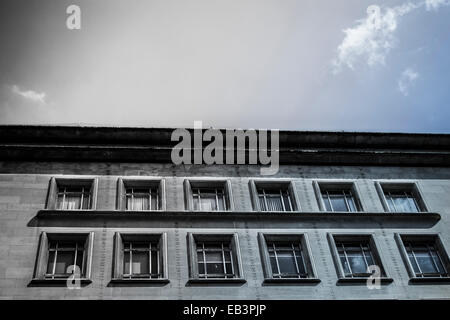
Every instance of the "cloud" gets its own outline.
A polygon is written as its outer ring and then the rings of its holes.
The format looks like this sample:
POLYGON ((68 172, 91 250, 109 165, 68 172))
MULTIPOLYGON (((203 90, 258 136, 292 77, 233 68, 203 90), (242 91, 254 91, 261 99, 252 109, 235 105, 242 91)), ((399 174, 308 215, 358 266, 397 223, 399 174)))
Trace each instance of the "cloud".
POLYGON ((386 57, 392 48, 394 48, 396 39, 394 35, 401 17, 415 10, 425 6, 427 10, 436 9, 441 6, 450 4, 450 0, 427 0, 424 2, 414 3, 408 2, 398 6, 382 8, 378 6, 374 5, 368 7, 366 18, 355 21, 358 24, 354 27, 343 30, 345 37, 337 49, 337 56, 332 62, 333 72, 338 73, 342 68, 346 66, 351 69, 355 69, 355 64, 361 60, 366 61, 369 66, 379 64, 384 65, 386 57))
POLYGON ((426 8, 428 11, 433 10, 435 10, 442 6, 449 5, 450 5, 450 1, 448 0, 426 0, 425 2, 426 8))
POLYGON ((46 93, 45 92, 39 93, 32 90, 21 90, 18 85, 15 85, 11 86, 11 91, 16 94, 30 101, 45 104, 46 93))
POLYGON ((415 81, 419 76, 419 74, 411 68, 406 68, 402 73, 398 81, 398 88, 401 93, 406 97, 409 93, 409 89, 410 87, 415 81))

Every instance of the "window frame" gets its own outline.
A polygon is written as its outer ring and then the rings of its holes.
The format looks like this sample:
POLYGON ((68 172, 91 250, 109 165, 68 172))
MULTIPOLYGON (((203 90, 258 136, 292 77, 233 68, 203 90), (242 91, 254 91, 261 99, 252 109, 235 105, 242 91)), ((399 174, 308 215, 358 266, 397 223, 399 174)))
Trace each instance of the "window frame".
POLYGON ((185 207, 187 211, 201 212, 224 212, 235 211, 234 202, 232 192, 231 181, 228 179, 185 179, 184 182, 185 207), (226 210, 211 210, 213 211, 205 210, 194 210, 193 195, 193 188, 223 188, 225 201, 227 208, 226 210))
POLYGON ((167 205, 166 200, 165 179, 160 178, 124 177, 119 177, 117 181, 117 190, 116 209, 120 211, 129 212, 145 212, 162 211, 166 211, 167 205), (158 195, 159 209, 143 210, 128 210, 126 207, 126 188, 157 188, 158 195))
POLYGON ((125 232, 115 232, 114 237, 113 273, 113 278, 111 279, 111 283, 120 283, 124 284, 131 283, 160 283, 162 284, 169 283, 168 274, 168 264, 167 241, 167 232, 157 233, 147 233, 125 232), (149 242, 158 241, 159 245, 159 266, 162 276, 158 278, 142 277, 125 277, 123 272, 124 252, 123 248, 124 242, 142 241, 147 241, 149 242))
POLYGON ((64 276, 50 276, 47 272, 49 253, 49 245, 50 241, 84 241, 84 270, 81 270, 80 283, 89 283, 91 282, 94 239, 94 232, 49 232, 43 231, 40 235, 38 248, 33 276, 32 283, 61 283, 65 284, 70 275, 64 276))
POLYGON ((397 244, 410 279, 408 280, 412 283, 421 282, 450 282, 450 257, 439 234, 435 233, 395 233, 394 237, 397 244), (435 247, 439 254, 444 267, 447 273, 447 277, 421 277, 417 276, 411 263, 409 259, 407 251, 404 242, 407 241, 416 241, 421 242, 425 241, 430 242, 434 242, 435 247))
POLYGON ((271 180, 265 179, 251 179, 249 182, 249 186, 252 203, 253 209, 254 211, 267 213, 276 212, 281 212, 285 213, 302 211, 301 210, 300 202, 297 195, 294 184, 291 180, 275 179, 271 180), (259 201, 259 197, 258 188, 262 188, 273 189, 286 189, 289 195, 292 207, 292 211, 271 211, 267 210, 263 211, 260 205, 259 201))
POLYGON ((382 256, 373 233, 327 233, 327 237, 334 264, 335 266, 338 278, 337 283, 355 283, 366 284, 367 280, 369 279, 370 275, 358 277, 359 276, 346 277, 344 267, 341 262, 336 242, 356 242, 367 241, 369 245, 372 257, 375 263, 380 269, 381 274, 380 279, 381 284, 385 284, 393 282, 393 279, 389 275, 387 270, 384 265, 382 256))
POLYGON ((188 283, 192 284, 229 283, 245 283, 246 281, 244 278, 241 256, 239 245, 238 234, 236 233, 195 233, 189 232, 187 235, 188 255, 189 277, 188 283), (199 275, 197 253, 197 241, 208 242, 219 242, 230 241, 232 260, 234 263, 233 267, 235 275, 233 278, 200 278, 199 275))
POLYGON ((349 181, 323 180, 313 180, 313 186, 320 211, 330 213, 347 213, 351 214, 365 212, 365 207, 363 203, 357 183, 353 180, 349 181), (353 196, 354 201, 355 205, 356 211, 328 211, 326 208, 322 193, 322 189, 337 190, 350 190, 353 196))
POLYGON ((423 194, 419 185, 417 181, 375 181, 375 186, 383 207, 384 212, 401 214, 404 213, 424 213, 429 212, 429 208, 427 204, 424 199, 423 194), (386 198, 385 194, 386 190, 388 191, 397 191, 410 192, 415 198, 415 202, 418 207, 418 212, 403 212, 391 211, 386 198))
POLYGON ((98 180, 99 179, 94 177, 80 176, 65 176, 63 177, 53 177, 50 179, 48 192, 46 204, 45 209, 51 210, 64 211, 79 211, 96 210, 97 206, 98 180), (57 209, 57 202, 59 190, 60 187, 70 187, 87 186, 90 185, 90 208, 86 209, 57 209))
POLYGON ((315 264, 311 252, 312 252, 310 247, 308 237, 306 233, 272 233, 258 232, 258 240, 263 271, 264 277, 263 284, 277 283, 281 284, 286 283, 319 283, 321 279, 318 279, 315 264), (270 260, 270 255, 267 243, 268 241, 291 242, 299 242, 301 246, 304 262, 308 275, 306 278, 274 278, 270 260))

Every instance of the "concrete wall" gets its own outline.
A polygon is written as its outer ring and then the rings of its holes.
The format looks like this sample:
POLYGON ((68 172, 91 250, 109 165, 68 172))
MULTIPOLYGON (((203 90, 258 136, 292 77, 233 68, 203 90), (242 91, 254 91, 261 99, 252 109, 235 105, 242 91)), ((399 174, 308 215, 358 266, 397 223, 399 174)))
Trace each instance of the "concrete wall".
POLYGON ((312 184, 313 179, 355 179, 366 211, 371 212, 384 212, 374 184, 375 179, 395 179, 417 181, 431 212, 439 213, 442 217, 440 221, 416 221, 405 219, 393 223, 386 219, 360 219, 354 223, 337 219, 280 219, 261 216, 257 218, 187 218, 130 220, 86 219, 69 220, 63 219, 40 220, 35 216, 39 210, 44 209, 50 178, 56 175, 95 175, 99 180, 97 210, 115 210, 117 178, 121 176, 138 176, 163 177, 166 182, 167 210, 184 211, 183 180, 187 177, 225 177, 231 180, 235 209, 239 211, 252 211, 248 179, 261 177, 257 166, 180 166, 151 164, 63 163, 22 163, 2 162, 0 169, 0 299, 7 299, 201 299, 401 299, 450 298, 450 284, 410 284, 407 271, 394 238, 395 232, 439 234, 448 253, 450 249, 450 168, 443 168, 282 166, 278 174, 269 179, 289 178, 293 181, 303 212, 319 211, 312 184), (92 283, 79 290, 70 290, 64 287, 29 287, 35 264, 39 236, 42 231, 95 231, 94 252, 92 264, 92 283), (116 231, 168 232, 169 284, 162 286, 110 286, 113 258, 113 236, 116 231), (225 232, 238 232, 243 265, 244 278, 248 281, 242 285, 189 286, 186 236, 188 232, 225 232), (257 238, 258 232, 272 232, 307 233, 320 284, 263 286, 263 273, 257 238), (369 290, 365 284, 349 285, 336 285, 337 273, 326 237, 328 232, 373 233, 385 268, 394 281, 378 290, 369 290))

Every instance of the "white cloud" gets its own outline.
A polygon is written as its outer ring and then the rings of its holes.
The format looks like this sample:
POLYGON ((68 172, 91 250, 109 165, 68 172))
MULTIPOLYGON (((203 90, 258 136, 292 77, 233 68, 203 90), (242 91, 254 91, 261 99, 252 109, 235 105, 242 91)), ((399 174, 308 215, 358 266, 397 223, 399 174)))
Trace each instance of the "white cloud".
POLYGON ((16 94, 24 98, 33 102, 37 102, 40 103, 45 104, 46 93, 45 92, 39 93, 32 90, 21 90, 18 85, 14 85, 12 86, 11 87, 11 91, 16 94))
POLYGON ((419 76, 419 74, 411 68, 406 68, 402 73, 398 81, 398 88, 401 93, 406 97, 409 93, 409 89, 411 86, 419 76))
POLYGON ((426 6, 426 10, 436 9, 441 6, 450 4, 450 0, 427 0, 424 2, 414 3, 408 2, 398 6, 382 8, 378 6, 374 5, 368 7, 366 18, 357 21, 357 26, 343 30, 345 37, 337 49, 337 56, 332 62, 334 73, 338 73, 344 66, 354 69, 356 63, 361 60, 366 61, 369 66, 380 64, 384 65, 386 56, 395 45, 395 32, 401 17, 415 10, 426 6))
POLYGON ((426 0, 425 2, 426 8, 428 11, 433 9, 435 10, 437 9, 441 6, 450 5, 450 1, 448 0, 426 0))

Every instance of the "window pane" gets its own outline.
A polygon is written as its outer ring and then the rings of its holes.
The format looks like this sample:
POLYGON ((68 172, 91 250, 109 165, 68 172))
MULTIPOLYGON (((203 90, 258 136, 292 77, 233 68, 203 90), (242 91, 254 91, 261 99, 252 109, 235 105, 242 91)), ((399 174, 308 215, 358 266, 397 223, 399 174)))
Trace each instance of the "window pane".
POLYGON ((274 274, 276 274, 280 273, 278 269, 276 259, 274 255, 271 255, 270 257, 270 261, 273 275, 274 274))
POLYGON ((293 211, 293 207, 292 209, 291 204, 290 198, 288 194, 284 193, 283 198, 283 199, 285 206, 285 211, 293 211))
POLYGON ((299 269, 299 273, 302 274, 307 274, 307 270, 305 268, 305 264, 303 260, 303 258, 300 252, 298 251, 296 251, 297 259, 297 264, 299 269))
POLYGON ((54 261, 55 253, 54 251, 50 251, 49 254, 48 259, 47 270, 47 274, 53 274, 54 261))
POLYGON ((407 198, 403 196, 393 196, 393 200, 395 207, 396 208, 398 212, 411 212, 410 205, 409 207, 409 202, 407 198))
POLYGON ((296 263, 296 262, 292 253, 283 252, 279 252, 277 253, 278 259, 278 261, 280 269, 280 273, 295 274, 297 274, 296 263))
POLYGON ((124 252, 124 258, 123 273, 126 274, 130 274, 130 253, 128 252, 124 252))
POLYGON ((55 274, 63 274, 67 273, 67 268, 74 263, 74 252, 70 251, 58 251, 56 265, 55 274))
POLYGON ((221 262, 223 261, 222 252, 207 252, 206 255, 206 261, 209 262, 221 262))
POLYGON ((420 272, 420 271, 412 253, 410 251, 408 254, 409 260, 411 264, 413 267, 414 272, 417 274, 421 273, 420 272))
POLYGON ((343 195, 330 195, 330 200, 334 211, 348 211, 345 200, 343 195))
POLYGON ((160 273, 159 266, 158 256, 158 252, 156 251, 152 251, 151 254, 152 260, 151 258, 152 274, 156 274, 160 273))
POLYGON ((201 210, 206 211, 213 211, 217 210, 215 194, 214 197, 209 195, 202 195, 201 198, 201 210))
POLYGON ((355 212, 357 211, 356 206, 354 200, 352 196, 347 196, 347 202, 349 206, 351 212, 355 212))
POLYGON ((132 262, 132 268, 133 274, 148 274, 149 272, 149 256, 148 252, 145 252, 133 251, 132 262))
POLYGON ((327 195, 323 195, 323 200, 325 207, 326 211, 332 211, 332 208, 331 208, 329 200, 327 195))
POLYGON ((266 207, 266 206, 265 202, 264 197, 260 196, 259 198, 259 202, 261 211, 268 211, 266 207))
POLYGON ((64 210, 65 209, 70 210, 73 210, 80 209, 81 205, 81 194, 67 194, 66 197, 65 201, 66 201, 64 210))
POLYGON ((209 274, 224 274, 224 268, 223 263, 207 263, 206 265, 208 275, 209 274))
POLYGON ((203 262, 200 262, 198 265, 198 270, 199 274, 205 274, 205 264, 204 266, 203 262))
POLYGON ((365 262, 364 258, 361 253, 358 253, 354 252, 352 253, 347 253, 347 255, 351 269, 353 273, 353 274, 366 273, 367 273, 367 266, 365 262))
POLYGON ((83 272, 82 269, 83 256, 83 252, 82 250, 78 250, 77 253, 77 259, 76 264, 80 269, 78 270, 82 273, 83 272))
POLYGON ((340 258, 341 264, 344 270, 345 275, 351 275, 351 272, 348 264, 346 259, 344 255, 340 255, 340 258))

